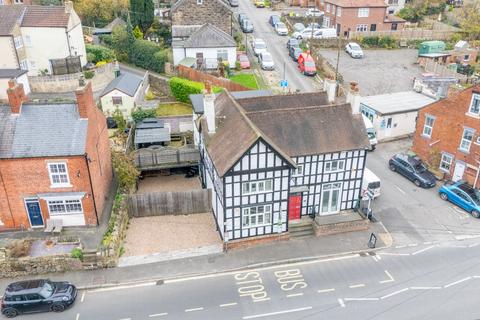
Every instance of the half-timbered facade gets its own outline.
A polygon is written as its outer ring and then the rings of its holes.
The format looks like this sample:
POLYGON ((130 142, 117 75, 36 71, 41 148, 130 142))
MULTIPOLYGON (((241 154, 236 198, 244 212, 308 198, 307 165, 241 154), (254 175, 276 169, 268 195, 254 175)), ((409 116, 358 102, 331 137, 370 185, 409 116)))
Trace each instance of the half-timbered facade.
POLYGON ((290 221, 306 216, 335 214, 341 211, 353 208, 360 195, 361 183, 369 143, 361 115, 352 113, 351 104, 329 105, 325 93, 315 93, 235 99, 228 91, 216 96, 212 94, 205 94, 203 116, 198 119, 196 124, 199 140, 198 146, 201 154, 200 172, 203 186, 212 190, 212 206, 219 231, 225 241, 287 232, 290 221))

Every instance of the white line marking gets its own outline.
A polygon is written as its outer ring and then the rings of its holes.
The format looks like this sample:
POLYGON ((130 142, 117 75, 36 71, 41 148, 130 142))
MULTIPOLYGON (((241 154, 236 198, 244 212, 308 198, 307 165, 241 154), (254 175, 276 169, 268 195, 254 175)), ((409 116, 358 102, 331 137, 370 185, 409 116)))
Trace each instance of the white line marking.
POLYGON ((285 297, 289 298, 292 297, 303 296, 303 293, 297 293, 295 294, 290 294, 285 297))
POLYGON ((479 245, 480 245, 480 243, 473 243, 475 244, 471 244, 467 247, 471 248, 475 247, 479 245))
POLYGON ((119 286, 106 288, 102 288, 91 290, 87 291, 91 293, 100 292, 111 291, 125 289, 141 287, 152 286, 156 285, 156 282, 147 282, 145 283, 144 283, 128 285, 119 286))
POLYGON ((84 291, 81 296, 81 302, 84 302, 86 291, 84 291))
POLYGON ((338 301, 341 307, 344 308, 345 307, 345 303, 344 303, 343 299, 340 299, 339 297, 338 301))
POLYGON ((344 298, 344 301, 377 301, 380 299, 378 298, 344 298))
POLYGON ((474 279, 479 279, 480 277, 480 276, 473 276, 474 279))
POLYGON ((405 196, 406 192, 396 185, 394 185, 397 189, 399 191, 403 194, 404 194, 405 196))
POLYGON ((381 260, 382 259, 381 256, 377 255, 379 256, 376 256, 378 260, 381 260))
POLYGON ((423 244, 425 245, 429 245, 433 243, 430 241, 425 242, 423 244))
POLYGON ((410 287, 411 290, 434 290, 441 289, 441 287, 410 287))
POLYGON ((399 290, 389 294, 381 297, 380 299, 382 299, 382 300, 393 296, 409 290, 409 288, 406 288, 399 290))
POLYGON ((404 248, 408 246, 406 245, 397 245, 399 246, 395 246, 395 248, 404 248))
POLYGON ((335 291, 335 288, 331 288, 327 289, 322 289, 317 291, 318 293, 322 293, 331 292, 335 291))
POLYGON ((408 244, 408 247, 415 247, 419 245, 415 243, 413 244, 408 244))
POLYGON ((374 261, 377 262, 378 262, 378 258, 375 256, 371 256, 374 261))
POLYGON ((435 247, 434 245, 427 247, 423 249, 417 251, 413 253, 412 254, 412 255, 416 255, 422 253, 435 247))
POLYGON ((470 280, 473 277, 467 277, 462 279, 446 285, 445 284, 444 288, 447 288, 463 282, 470 280))
POLYGON ((259 299, 254 300, 255 304, 257 302, 269 301, 270 299, 270 297, 267 298, 259 299))
POLYGON ((165 316, 169 314, 167 313, 161 313, 157 314, 153 314, 149 315, 150 318, 157 317, 165 316))
POLYGON ((123 319, 118 319, 121 320, 131 320, 131 318, 121 318, 123 319))
POLYGON ((246 320, 247 319, 253 319, 258 318, 267 317, 275 315, 285 314, 290 313, 304 311, 312 309, 311 305, 307 307, 299 308, 280 311, 262 314, 246 316, 245 315, 242 319, 246 320))
POLYGON ((80 316, 79 312, 78 314, 77 312, 76 317, 76 318, 74 319, 79 320, 80 316))
POLYGON ((354 285, 350 285, 349 288, 356 288, 365 287, 365 284, 358 284, 354 285))
POLYGON ((377 254, 382 255, 398 256, 408 256, 411 254, 407 253, 395 253, 385 252, 381 252, 377 254))
POLYGON ((236 304, 238 303, 234 302, 232 303, 221 304, 220 307, 226 307, 238 305, 236 304))
POLYGON ((480 235, 459 235, 454 237, 456 238, 454 239, 459 240, 472 239, 479 238, 480 236, 480 235))
POLYGON ((384 283, 387 283, 395 281, 395 280, 391 274, 386 270, 384 270, 385 273, 389 279, 380 281, 378 282, 382 284, 384 283))
POLYGON ((201 311, 205 309, 202 307, 196 307, 198 308, 185 309, 185 312, 190 312, 201 311))

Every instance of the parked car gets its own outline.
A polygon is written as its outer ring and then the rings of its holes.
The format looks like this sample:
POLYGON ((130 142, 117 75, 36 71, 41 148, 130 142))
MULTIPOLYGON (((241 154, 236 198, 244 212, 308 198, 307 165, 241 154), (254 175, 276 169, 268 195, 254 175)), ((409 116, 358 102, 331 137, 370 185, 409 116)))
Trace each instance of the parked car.
POLYGON ((441 199, 452 202, 471 214, 474 218, 480 218, 480 191, 467 184, 465 181, 461 181, 455 182, 451 181, 447 181, 439 190, 439 194, 441 199))
POLYGON ((34 280, 15 282, 8 285, 1 301, 1 313, 7 317, 12 318, 20 314, 42 312, 47 311, 62 312, 74 303, 77 295, 77 290, 75 286, 68 282, 54 282, 44 279, 34 280))
POLYGON ((274 28, 276 24, 281 21, 280 18, 280 16, 276 15, 271 15, 269 19, 269 22, 274 28))
POLYGON ((237 59, 239 61, 241 69, 249 69, 250 67, 250 62, 246 54, 238 54, 237 59))
POLYGON ((248 18, 244 18, 242 21, 241 27, 243 32, 246 33, 252 33, 254 30, 253 24, 251 22, 248 18))
POLYGON ((259 63, 262 69, 265 70, 273 70, 275 69, 275 65, 272 57, 270 53, 268 52, 261 52, 258 57, 259 63))
POLYGON ((262 39, 258 38, 253 41, 252 45, 255 57, 256 56, 263 52, 267 52, 267 47, 265 41, 262 39))
POLYGON ((293 32, 301 32, 304 28, 305 30, 305 26, 301 23, 296 23, 291 27, 293 28, 293 32))
POLYGON ((362 187, 361 192, 362 196, 366 195, 367 192, 370 191, 373 199, 379 196, 380 196, 380 190, 381 182, 379 178, 372 171, 365 167, 364 172, 364 174, 362 180, 362 187))
POLYGON ((414 182, 416 186, 426 188, 430 188, 436 186, 436 179, 434 175, 428 170, 423 162, 417 157, 405 154, 400 153, 393 156, 389 161, 389 168, 393 171, 397 172, 401 174, 410 180, 414 182))
POLYGON ((321 39, 336 38, 337 36, 337 30, 334 28, 321 28, 314 32, 313 38, 316 39, 321 39))
POLYGON ((321 29, 322 27, 323 26, 318 23, 309 23, 306 27, 308 28, 321 29))
POLYGON ((299 47, 299 41, 295 38, 291 38, 287 41, 286 45, 287 49, 290 49, 290 47, 299 47))
POLYGON ((363 58, 364 56, 364 54, 362 48, 358 44, 354 42, 351 42, 346 45, 345 50, 352 58, 363 58))
POLYGON ((233 7, 238 7, 239 5, 239 4, 238 0, 229 0, 230 6, 233 7))
POLYGON ((319 30, 314 28, 312 32, 312 28, 306 28, 302 30, 303 31, 293 33, 293 37, 294 37, 299 40, 311 38, 314 33, 319 30))
POLYGON ((300 47, 296 47, 292 46, 289 49, 289 55, 296 63, 298 60, 298 58, 303 51, 302 50, 300 47))
POLYGON ((275 26, 275 30, 279 36, 284 36, 288 35, 288 29, 284 23, 280 22, 278 22, 275 26))
POLYGON ((239 13, 238 18, 239 25, 242 26, 243 20, 248 17, 247 16, 247 15, 243 13, 239 13))
POLYGON ((316 67, 315 62, 313 58, 309 52, 305 52, 300 54, 297 60, 298 63, 298 67, 299 71, 305 75, 311 76, 315 76, 316 74, 316 67))
POLYGON ((265 3, 264 0, 255 0, 255 6, 258 8, 263 8, 265 7, 265 3))
POLYGON ((324 15, 324 12, 319 10, 320 9, 314 8, 308 8, 305 14, 306 17, 319 17, 324 15))

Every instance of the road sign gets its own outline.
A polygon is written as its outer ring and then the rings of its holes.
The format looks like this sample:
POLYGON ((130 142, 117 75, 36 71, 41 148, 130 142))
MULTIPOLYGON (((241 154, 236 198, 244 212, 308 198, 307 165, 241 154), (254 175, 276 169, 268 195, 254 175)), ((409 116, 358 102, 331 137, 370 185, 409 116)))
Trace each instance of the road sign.
POLYGON ((288 81, 286 80, 281 80, 280 83, 280 87, 288 87, 288 81))

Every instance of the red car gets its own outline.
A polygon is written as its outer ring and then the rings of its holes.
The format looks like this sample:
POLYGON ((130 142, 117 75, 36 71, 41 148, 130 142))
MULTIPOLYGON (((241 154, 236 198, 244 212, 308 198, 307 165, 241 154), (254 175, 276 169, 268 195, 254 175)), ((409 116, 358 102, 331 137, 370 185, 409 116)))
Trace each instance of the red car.
POLYGON ((250 63, 248 58, 246 54, 239 54, 237 57, 237 59, 240 63, 241 69, 249 69, 250 67, 250 63))

